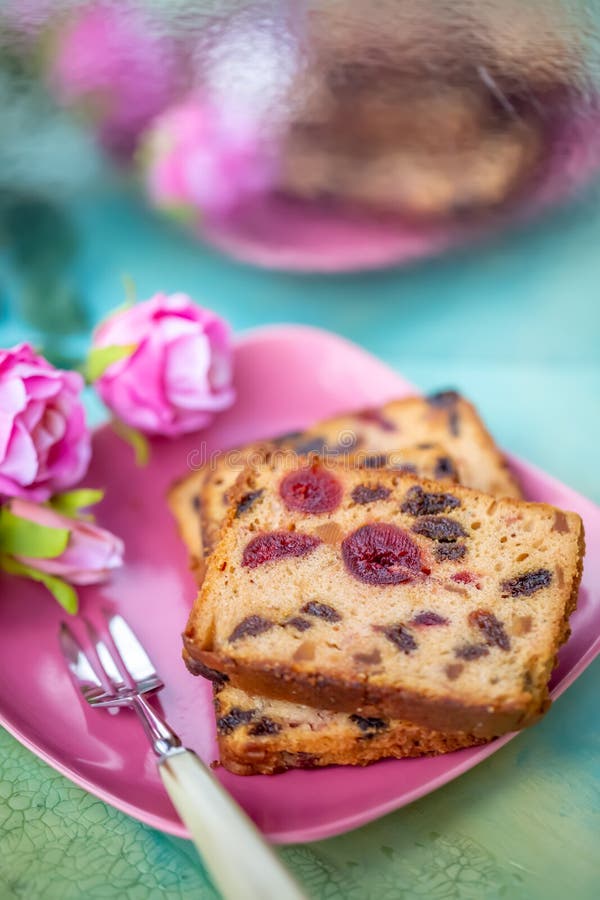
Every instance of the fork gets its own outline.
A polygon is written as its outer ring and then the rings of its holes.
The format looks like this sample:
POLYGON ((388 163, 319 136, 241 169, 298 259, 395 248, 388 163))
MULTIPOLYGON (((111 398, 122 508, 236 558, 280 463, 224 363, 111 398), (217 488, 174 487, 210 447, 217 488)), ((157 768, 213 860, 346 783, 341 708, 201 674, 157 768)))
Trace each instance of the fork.
POLYGON ((194 752, 183 747, 179 738, 164 719, 148 703, 146 696, 160 691, 164 686, 143 646, 121 615, 104 613, 105 620, 114 650, 109 645, 90 621, 83 619, 95 656, 87 652, 66 623, 61 624, 59 634, 60 646, 72 676, 82 696, 90 706, 115 712, 122 707, 129 707, 136 712, 155 753, 160 776, 173 804, 187 828, 216 886, 227 900, 307 900, 306 895, 249 818, 235 802, 194 752))

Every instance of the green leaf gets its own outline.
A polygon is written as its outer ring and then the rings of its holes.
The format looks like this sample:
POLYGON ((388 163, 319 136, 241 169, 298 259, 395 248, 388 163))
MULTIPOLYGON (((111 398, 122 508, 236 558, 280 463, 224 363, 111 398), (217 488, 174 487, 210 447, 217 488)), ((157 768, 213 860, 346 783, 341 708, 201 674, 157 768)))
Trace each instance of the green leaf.
POLYGON ((41 525, 26 519, 17 517, 6 506, 0 509, 0 549, 2 553, 44 559, 55 558, 61 555, 66 548, 69 540, 70 533, 69 529, 55 528, 41 525))
POLYGON ((85 509, 98 503, 104 498, 104 491, 95 489, 79 489, 54 495, 48 503, 53 509, 62 514, 73 517, 77 515, 81 509, 85 509))
POLYGON ((115 433, 126 442, 131 445, 135 453, 135 460, 137 465, 142 467, 148 464, 150 456, 150 446, 148 441, 144 434, 138 430, 131 427, 119 420, 113 419, 112 423, 115 433))
POLYGON ((73 587, 58 577, 42 572, 32 567, 19 562, 7 556, 1 556, 0 561, 0 567, 7 573, 28 578, 43 584, 49 591, 60 605, 70 614, 76 614, 78 609, 78 595, 73 587))
POLYGON ((88 382, 92 383, 98 379, 106 370, 112 364, 133 354, 137 348, 138 344, 129 344, 125 345, 117 345, 91 349, 88 355, 86 365, 86 377, 88 382))

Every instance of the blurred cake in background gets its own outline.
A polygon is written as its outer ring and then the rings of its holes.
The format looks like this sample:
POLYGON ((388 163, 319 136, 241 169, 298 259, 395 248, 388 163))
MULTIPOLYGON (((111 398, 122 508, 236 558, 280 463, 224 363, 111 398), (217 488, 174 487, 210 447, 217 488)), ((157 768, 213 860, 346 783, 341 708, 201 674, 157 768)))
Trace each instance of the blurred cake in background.
POLYGON ((9 4, 0 16, 6 37, 21 34, 23 51, 38 61, 39 75, 58 104, 70 106, 94 128, 102 145, 121 162, 137 160, 151 204, 178 216, 199 235, 239 257, 268 266, 320 270, 345 270, 401 263, 470 242, 554 204, 588 182, 600 165, 600 119, 595 78, 600 60, 600 18, 587 3, 550 0, 439 3, 410 0, 332 0, 325 5, 312 0, 226 0, 218 5, 187 0, 173 4, 102 0, 84 2, 30 0, 9 4))

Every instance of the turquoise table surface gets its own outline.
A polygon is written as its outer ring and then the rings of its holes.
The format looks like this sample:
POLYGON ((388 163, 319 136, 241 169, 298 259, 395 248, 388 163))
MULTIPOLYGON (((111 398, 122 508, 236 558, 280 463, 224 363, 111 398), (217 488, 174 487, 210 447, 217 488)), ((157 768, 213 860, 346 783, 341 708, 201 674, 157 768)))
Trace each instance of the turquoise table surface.
MULTIPOLYGON (((500 443, 598 501, 600 426, 600 196, 598 189, 540 224, 524 227, 485 245, 407 269, 360 275, 323 277, 265 272, 227 260, 148 212, 130 188, 114 182, 64 203, 59 216, 45 206, 18 209, 11 242, 0 248, 0 347, 28 337, 57 360, 75 360, 83 353, 90 326, 123 299, 122 273, 134 278, 140 298, 159 290, 184 290, 229 318, 236 330, 271 322, 304 322, 332 329, 365 346, 424 389, 454 385, 475 399, 500 443)), ((600 896, 600 731, 598 724, 599 659, 557 703, 545 719, 468 774, 409 807, 350 834, 311 845, 280 850, 314 898, 365 900, 484 898, 590 898, 600 896)), ((215 895, 191 844, 151 830, 82 791, 0 732, 0 900, 95 898, 211 898, 215 895)), ((102 412, 90 397, 90 413, 97 422, 102 412)))

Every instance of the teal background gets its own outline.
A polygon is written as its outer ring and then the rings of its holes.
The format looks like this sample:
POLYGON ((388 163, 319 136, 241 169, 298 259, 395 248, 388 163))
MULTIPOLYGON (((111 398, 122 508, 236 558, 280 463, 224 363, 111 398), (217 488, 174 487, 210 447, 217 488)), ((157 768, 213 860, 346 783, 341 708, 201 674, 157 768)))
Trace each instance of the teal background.
MULTIPOLYGON (((28 338, 59 362, 75 363, 83 354, 91 325, 123 300, 122 273, 132 276, 141 299, 156 291, 185 291, 226 316, 237 330, 271 322, 302 322, 329 328, 365 346, 424 389, 456 385, 476 401, 499 442, 596 500, 600 499, 598 448, 600 441, 600 194, 598 188, 542 222, 521 228, 481 246, 403 270, 327 277, 266 272, 230 261, 145 210, 132 188, 114 179, 56 204, 47 200, 0 195, 0 347, 28 338)), ((281 852, 315 898, 440 898, 592 898, 600 894, 600 865, 598 861, 600 759, 597 699, 600 661, 595 662, 538 726, 522 734, 479 767, 425 799, 349 835, 281 852)), ((6 733, 0 733, 0 900, 20 899, 215 897, 191 844, 145 827, 80 790, 29 753, 6 733)), ((103 412, 89 396, 91 419, 98 421, 103 412)))

